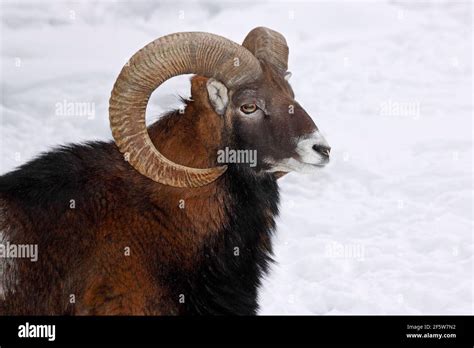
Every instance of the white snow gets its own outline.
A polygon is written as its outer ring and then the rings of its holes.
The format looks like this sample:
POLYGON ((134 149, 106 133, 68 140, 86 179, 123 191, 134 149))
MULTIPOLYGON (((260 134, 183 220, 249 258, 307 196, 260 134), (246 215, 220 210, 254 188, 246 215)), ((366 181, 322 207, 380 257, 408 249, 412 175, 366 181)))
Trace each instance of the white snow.
MULTIPOLYGON (((338 1, 334 2, 234 1, 177 2, 173 1, 101 1, 85 3, 61 1, 42 2, 1 1, 1 86, 0 173, 4 173, 58 144, 95 139, 110 139, 107 108, 109 95, 116 76, 131 54, 155 38, 176 31, 208 31, 241 42, 248 31, 257 26, 268 26, 283 33, 289 42, 291 79, 298 100, 313 118, 332 148, 332 164, 311 176, 291 174, 280 180, 282 203, 275 243, 275 264, 260 292, 261 314, 472 314, 473 283, 472 48, 472 4, 468 1, 403 2, 399 1, 338 1), (62 104, 92 111, 82 115, 61 113, 62 104)), ((176 95, 189 95, 188 76, 169 80, 153 97, 148 117, 153 120, 162 112, 179 105, 176 95)))

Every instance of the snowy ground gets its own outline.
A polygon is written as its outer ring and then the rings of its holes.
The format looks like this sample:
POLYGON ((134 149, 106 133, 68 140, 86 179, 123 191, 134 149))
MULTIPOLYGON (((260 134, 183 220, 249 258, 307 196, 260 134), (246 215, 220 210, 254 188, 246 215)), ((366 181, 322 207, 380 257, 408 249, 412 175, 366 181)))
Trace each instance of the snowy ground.
MULTIPOLYGON (((293 73, 292 83, 299 101, 312 116, 332 146, 332 164, 316 175, 306 176, 291 174, 281 180, 282 202, 275 251, 277 263, 263 286, 260 296, 261 314, 433 314, 472 313, 473 284, 472 49, 472 6, 469 1, 433 2, 366 1, 306 2, 245 1, 184 3, 163 1, 158 5, 150 1, 102 1, 88 3, 1 1, 1 88, 0 173, 4 173, 55 145, 93 139, 111 139, 107 115, 108 99, 115 77, 130 55, 153 39, 171 32, 192 30, 213 32, 240 42, 251 28, 264 24, 285 34, 290 47, 290 69, 293 73), (87 113, 61 113, 62 104, 85 103, 87 113)), ((188 95, 187 77, 172 79, 153 96, 149 112, 150 119, 177 104, 176 95, 188 95)))

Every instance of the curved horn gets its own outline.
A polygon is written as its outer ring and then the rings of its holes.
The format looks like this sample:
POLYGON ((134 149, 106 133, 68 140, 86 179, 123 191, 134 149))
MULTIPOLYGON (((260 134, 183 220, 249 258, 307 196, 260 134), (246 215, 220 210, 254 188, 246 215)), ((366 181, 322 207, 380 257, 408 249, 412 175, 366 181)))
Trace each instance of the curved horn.
POLYGON ((271 64, 281 72, 284 73, 288 70, 288 58, 289 50, 285 39, 283 35, 275 31, 265 27, 258 27, 249 32, 242 45, 255 55, 254 56, 271 64))
POLYGON ((170 34, 151 42, 136 53, 123 68, 118 77, 113 88, 109 104, 109 116, 112 133, 119 150, 128 157, 128 162, 141 174, 159 183, 177 187, 197 187, 209 184, 225 172, 226 166, 202 169, 188 167, 174 163, 162 155, 155 147, 148 134, 145 121, 146 107, 151 93, 166 80, 178 75, 191 73, 218 79, 230 89, 258 78, 261 73, 261 67, 257 59, 245 48, 225 38, 212 34, 196 32, 170 34))

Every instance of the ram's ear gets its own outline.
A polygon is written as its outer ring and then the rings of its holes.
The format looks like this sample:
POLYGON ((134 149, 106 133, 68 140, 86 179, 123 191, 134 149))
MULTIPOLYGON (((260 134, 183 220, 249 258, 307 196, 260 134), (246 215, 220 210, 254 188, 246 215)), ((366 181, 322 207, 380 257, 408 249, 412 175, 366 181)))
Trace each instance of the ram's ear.
POLYGON ((207 82, 207 88, 209 100, 217 114, 222 115, 224 114, 229 101, 228 94, 228 90, 224 84, 210 77, 207 82))

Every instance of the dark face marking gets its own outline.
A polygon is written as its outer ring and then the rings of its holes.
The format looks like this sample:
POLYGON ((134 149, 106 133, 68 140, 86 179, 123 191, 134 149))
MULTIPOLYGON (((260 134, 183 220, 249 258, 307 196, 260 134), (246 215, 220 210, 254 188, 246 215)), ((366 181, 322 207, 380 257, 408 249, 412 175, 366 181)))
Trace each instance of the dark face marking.
POLYGON ((234 91, 231 97, 231 102, 229 106, 231 109, 235 147, 240 150, 257 150, 257 171, 270 170, 272 166, 267 160, 276 163, 285 159, 292 158, 299 160, 301 156, 297 151, 298 140, 308 136, 318 129, 311 118, 295 99, 294 93, 283 73, 279 72, 262 62, 262 66, 264 73, 262 78, 253 85, 234 91), (252 109, 256 111, 249 113, 252 109))

